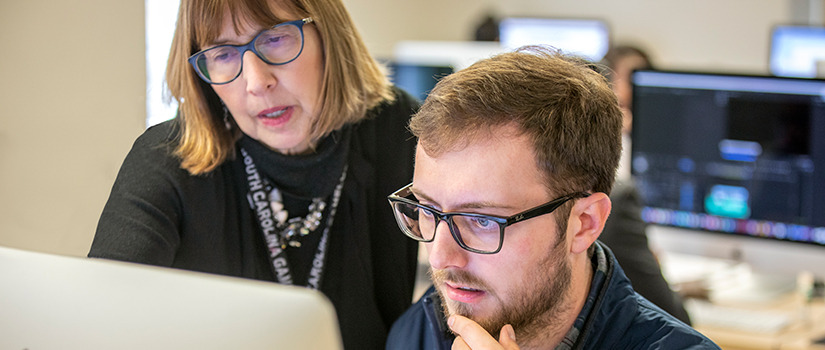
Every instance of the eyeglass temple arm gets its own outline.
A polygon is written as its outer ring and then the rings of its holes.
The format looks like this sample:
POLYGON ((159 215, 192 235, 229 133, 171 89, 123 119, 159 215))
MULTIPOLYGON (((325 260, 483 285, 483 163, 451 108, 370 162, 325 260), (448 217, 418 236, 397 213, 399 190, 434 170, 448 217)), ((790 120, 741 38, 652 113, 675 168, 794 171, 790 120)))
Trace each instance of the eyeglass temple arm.
POLYGON ((575 193, 564 196, 540 206, 511 216, 507 223, 509 225, 551 212, 552 212, 565 203, 570 200, 580 198, 584 198, 589 196, 592 194, 585 192, 577 192, 575 193))

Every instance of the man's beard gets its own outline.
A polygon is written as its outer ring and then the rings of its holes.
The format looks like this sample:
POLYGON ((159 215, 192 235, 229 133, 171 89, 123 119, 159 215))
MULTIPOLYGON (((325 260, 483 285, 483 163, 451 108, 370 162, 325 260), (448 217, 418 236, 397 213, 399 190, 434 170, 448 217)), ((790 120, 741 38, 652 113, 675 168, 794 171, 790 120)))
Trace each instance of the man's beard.
POLYGON ((521 284, 509 290, 518 294, 507 296, 508 300, 502 300, 501 296, 493 294, 488 285, 481 279, 463 270, 430 270, 430 275, 436 287, 443 286, 446 280, 458 283, 466 284, 485 291, 488 295, 498 301, 498 307, 493 311, 491 316, 481 318, 473 312, 473 307, 469 304, 448 300, 440 288, 436 288, 441 298, 444 314, 448 317, 452 314, 458 314, 469 318, 476 322, 497 339, 501 329, 505 324, 512 324, 519 340, 527 340, 533 338, 548 327, 558 322, 557 317, 564 308, 570 307, 565 301, 566 293, 570 285, 572 274, 570 265, 564 254, 565 243, 559 241, 547 258, 538 263, 531 279, 523 280, 521 284), (452 313, 449 308, 450 303, 454 308, 452 313))

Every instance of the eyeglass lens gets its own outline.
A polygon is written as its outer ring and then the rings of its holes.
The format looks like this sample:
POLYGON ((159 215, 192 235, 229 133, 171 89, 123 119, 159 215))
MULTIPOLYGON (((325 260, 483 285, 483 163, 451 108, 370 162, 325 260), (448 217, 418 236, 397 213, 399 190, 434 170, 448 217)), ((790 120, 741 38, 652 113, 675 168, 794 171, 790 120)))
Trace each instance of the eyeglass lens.
MULTIPOLYGON (((291 61, 298 56, 302 48, 302 36, 301 29, 293 24, 284 24, 261 32, 253 41, 254 50, 262 60, 270 64, 283 64, 291 61)), ((243 56, 245 48, 235 46, 226 45, 214 47, 201 53, 197 59, 197 66, 203 76, 213 83, 224 83, 233 80, 241 71, 243 56)))
MULTIPOLYGON (((501 233, 499 223, 481 215, 461 214, 447 214, 444 218, 457 238, 467 247, 481 251, 496 251, 500 245, 501 233)), ((441 219, 438 214, 420 206, 402 202, 395 202, 393 205, 396 218, 405 234, 420 241, 431 241, 434 237, 437 225, 441 219)))

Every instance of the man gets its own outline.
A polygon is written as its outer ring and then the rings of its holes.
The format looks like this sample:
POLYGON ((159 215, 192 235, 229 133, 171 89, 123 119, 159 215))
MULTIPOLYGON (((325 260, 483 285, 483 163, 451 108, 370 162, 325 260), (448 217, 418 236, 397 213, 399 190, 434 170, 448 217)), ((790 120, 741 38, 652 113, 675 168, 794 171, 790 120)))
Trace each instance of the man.
POLYGON ((387 349, 511 349, 718 348, 709 340, 635 293, 607 247, 596 241, 611 210, 610 193, 620 155, 622 116, 614 94, 601 76, 584 62, 544 48, 533 47, 483 60, 466 69, 441 79, 409 126, 419 139, 413 182, 389 197, 397 220, 403 233, 426 244, 434 287, 393 325, 387 349))

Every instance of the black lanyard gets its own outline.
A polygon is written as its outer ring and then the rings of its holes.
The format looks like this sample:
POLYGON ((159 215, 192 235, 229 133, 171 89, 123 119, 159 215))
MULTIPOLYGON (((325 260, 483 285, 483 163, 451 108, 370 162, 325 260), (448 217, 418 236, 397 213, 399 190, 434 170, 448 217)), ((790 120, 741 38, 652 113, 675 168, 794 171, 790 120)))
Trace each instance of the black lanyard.
MULTIPOLYGON (((288 242, 276 225, 266 189, 267 187, 265 181, 260 175, 251 157, 244 148, 240 148, 244 163, 249 187, 248 199, 252 210, 263 234, 269 250, 271 259, 278 283, 292 285, 293 281, 292 274, 285 251, 288 242)), ((331 206, 325 227, 312 262, 312 266, 307 282, 309 288, 318 290, 320 286, 325 262, 326 250, 328 246, 328 237, 330 229, 333 223, 348 167, 345 165, 338 184, 333 192, 331 206)))

